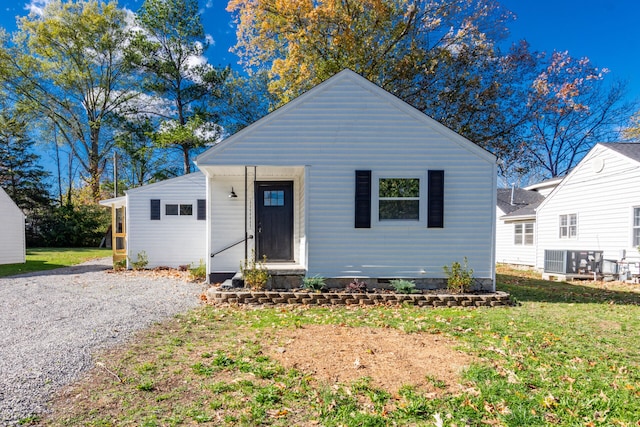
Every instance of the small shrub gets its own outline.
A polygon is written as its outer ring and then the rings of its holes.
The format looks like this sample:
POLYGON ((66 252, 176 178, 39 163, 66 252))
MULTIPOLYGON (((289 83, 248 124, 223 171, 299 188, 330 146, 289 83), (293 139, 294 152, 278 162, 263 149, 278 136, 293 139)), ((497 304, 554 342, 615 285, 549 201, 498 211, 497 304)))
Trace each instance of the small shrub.
POLYGON ((125 270, 126 269, 127 261, 126 259, 121 259, 123 260, 115 261, 113 263, 113 269, 117 271, 125 270))
POLYGON ((402 279, 393 279, 390 283, 396 293, 405 294, 410 294, 416 292, 415 285, 413 281, 402 279))
POLYGON ((266 262, 266 256, 264 257, 262 262, 257 262, 255 258, 255 251, 253 250, 251 259, 246 261, 245 265, 241 265, 240 267, 246 288, 248 287, 254 290, 260 290, 264 289, 269 278, 269 273, 265 266, 266 262))
POLYGON ((145 251, 140 251, 136 256, 136 261, 129 259, 130 264, 134 270, 142 270, 146 268, 149 262, 148 257, 145 251))
POLYGON ((447 288, 450 292, 457 293, 462 293, 469 292, 474 281, 473 274, 473 270, 468 267, 467 259, 465 256, 463 265, 456 261, 452 263, 451 267, 444 265, 443 270, 448 277, 447 282, 447 288))
POLYGON ((360 281, 356 278, 348 284, 345 288, 345 291, 349 293, 365 293, 367 290, 367 283, 363 281, 360 281))
POLYGON ((201 259, 199 264, 200 265, 196 266, 193 264, 190 265, 188 271, 189 269, 189 276, 192 281, 202 281, 206 279, 206 265, 202 259, 201 259))
POLYGON ((313 277, 306 277, 303 279, 301 287, 304 289, 315 291, 320 291, 325 288, 326 285, 323 277, 317 275, 313 277))

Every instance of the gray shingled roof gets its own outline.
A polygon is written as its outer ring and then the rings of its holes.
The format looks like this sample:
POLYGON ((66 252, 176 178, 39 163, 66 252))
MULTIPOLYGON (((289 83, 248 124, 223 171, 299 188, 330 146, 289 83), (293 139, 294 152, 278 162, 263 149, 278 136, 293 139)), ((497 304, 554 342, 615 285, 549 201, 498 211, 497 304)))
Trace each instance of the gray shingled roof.
POLYGON ((510 188, 497 189, 497 206, 506 214, 523 211, 520 215, 524 215, 526 211, 522 209, 532 206, 531 214, 535 212, 535 209, 545 198, 539 193, 535 191, 527 190, 520 188, 513 188, 513 204, 511 203, 512 189, 510 188))
POLYGON ((640 163, 640 143, 603 143, 602 145, 628 157, 640 163))

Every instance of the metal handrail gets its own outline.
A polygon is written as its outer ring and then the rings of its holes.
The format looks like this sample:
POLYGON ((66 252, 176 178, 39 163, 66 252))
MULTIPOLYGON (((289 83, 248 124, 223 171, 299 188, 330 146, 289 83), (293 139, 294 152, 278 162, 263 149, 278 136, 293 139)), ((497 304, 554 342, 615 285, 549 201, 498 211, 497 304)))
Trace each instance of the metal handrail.
POLYGON ((249 235, 229 245, 218 251, 211 254, 210 257, 212 258, 221 253, 248 240, 253 239, 253 235, 249 235))

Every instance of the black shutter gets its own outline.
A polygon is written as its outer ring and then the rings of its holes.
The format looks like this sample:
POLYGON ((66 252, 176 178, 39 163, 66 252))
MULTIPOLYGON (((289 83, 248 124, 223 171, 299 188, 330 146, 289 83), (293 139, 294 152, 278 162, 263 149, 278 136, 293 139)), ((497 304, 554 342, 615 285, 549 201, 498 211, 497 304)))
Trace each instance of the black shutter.
POLYGON ((427 226, 430 228, 444 228, 444 170, 428 170, 428 222, 427 226))
POLYGON ((150 219, 153 220, 159 220, 161 219, 160 214, 160 200, 158 199, 151 199, 150 202, 150 219))
POLYGON ((359 170, 355 172, 355 228, 371 228, 371 170, 359 170))
POLYGON ((205 220, 206 218, 206 200, 202 199, 198 199, 197 202, 197 220, 205 220))

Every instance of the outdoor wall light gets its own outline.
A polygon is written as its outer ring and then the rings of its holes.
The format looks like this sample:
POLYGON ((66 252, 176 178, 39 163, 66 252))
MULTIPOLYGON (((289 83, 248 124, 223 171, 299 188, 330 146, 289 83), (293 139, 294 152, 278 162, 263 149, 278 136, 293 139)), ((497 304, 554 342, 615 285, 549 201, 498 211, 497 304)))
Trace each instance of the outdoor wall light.
POLYGON ((233 188, 232 186, 232 189, 228 196, 228 198, 233 199, 237 198, 238 197, 233 188))

